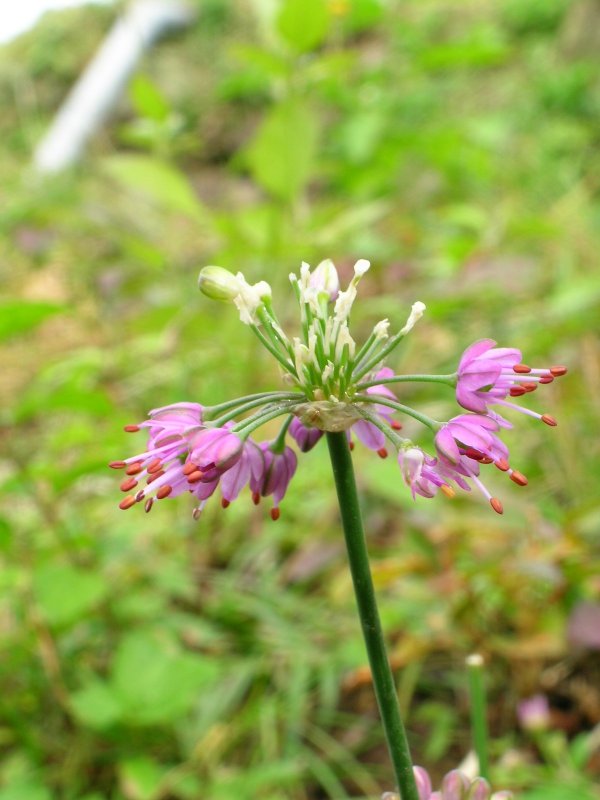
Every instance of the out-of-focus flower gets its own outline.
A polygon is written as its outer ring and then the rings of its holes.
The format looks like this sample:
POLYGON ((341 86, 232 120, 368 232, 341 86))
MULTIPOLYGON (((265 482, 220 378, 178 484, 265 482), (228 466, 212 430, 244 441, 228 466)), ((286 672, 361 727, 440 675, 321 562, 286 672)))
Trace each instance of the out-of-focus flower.
MULTIPOLYGON (((426 770, 419 766, 414 766, 413 770, 420 800, 510 800, 514 797, 510 791, 501 791, 493 793, 487 781, 480 777, 471 780, 463 773, 458 770, 452 770, 444 776, 439 790, 434 791, 430 777, 426 770)), ((382 795, 382 800, 400 800, 399 794, 387 792, 382 795)))
POLYGON ((548 700, 546 696, 542 694, 538 694, 520 701, 517 706, 517 717, 522 728, 529 731, 536 731, 545 730, 549 727, 550 721, 550 710, 548 700))

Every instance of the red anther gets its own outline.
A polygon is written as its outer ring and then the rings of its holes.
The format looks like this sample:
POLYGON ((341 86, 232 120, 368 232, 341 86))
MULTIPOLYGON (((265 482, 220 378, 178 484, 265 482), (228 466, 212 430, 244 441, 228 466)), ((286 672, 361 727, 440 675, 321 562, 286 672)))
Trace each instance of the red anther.
POLYGON ((493 463, 493 459, 492 458, 487 456, 484 456, 479 459, 479 463, 483 465, 485 465, 493 463))
POLYGON ((464 455, 474 460, 479 461, 484 457, 482 453, 474 448, 469 447, 465 449, 464 455))
POLYGON ((189 475, 198 470, 198 466, 191 461, 187 461, 184 465, 182 469, 183 474, 185 475, 189 475))
POLYGON ((129 492, 138 485, 138 481, 135 478, 131 477, 122 482, 120 486, 120 490, 124 492, 129 492))
POLYGON ((555 365, 550 368, 550 373, 555 377, 559 377, 567 374, 568 370, 566 366, 562 365, 555 365))
POLYGON ((527 393, 532 392, 536 390, 537 388, 537 383, 535 382, 523 382, 519 384, 527 393))
POLYGON ((547 425, 553 427, 557 426, 557 422, 553 416, 546 414, 541 415, 541 420, 547 425))
POLYGON ((145 495, 144 490, 142 489, 137 492, 135 496, 135 501, 137 502, 141 502, 145 495))
POLYGON ((402 429, 402 425, 399 421, 395 420, 391 420, 390 423, 392 429, 397 431, 402 429))
POLYGON ((138 474, 142 471, 143 467, 141 462, 134 462, 127 467, 126 472, 127 475, 134 475, 138 474))
POLYGON ((192 514, 193 519, 196 521, 200 518, 202 512, 202 508, 197 507, 193 509, 192 514))
POLYGON ((126 462, 122 461, 111 461, 108 466, 113 469, 122 469, 126 466, 126 462))
POLYGON ((162 468, 162 464, 161 459, 157 458, 150 462, 146 469, 149 474, 156 472, 162 468))
POLYGON ((159 500, 163 499, 167 497, 171 494, 172 490, 172 486, 168 485, 164 485, 159 488, 156 494, 157 499, 159 500))
POLYGON ((442 493, 447 497, 451 499, 455 497, 455 490, 451 487, 446 484, 442 484, 439 488, 442 493))
POLYGON ((509 395, 512 397, 518 397, 522 396, 526 394, 526 390, 521 386, 512 386, 509 391, 509 395))
POLYGON ((139 425, 128 425, 124 426, 124 432, 130 432, 132 433, 137 432, 141 429, 139 425))
POLYGON ((501 458, 494 462, 495 466, 500 470, 505 472, 506 471, 510 468, 507 460, 503 458, 501 458))
POLYGON ((552 383, 554 380, 554 376, 550 375, 544 375, 546 376, 542 376, 539 380, 539 383, 544 385, 552 383))
POLYGON ((499 514, 503 514, 503 507, 501 502, 498 498, 494 497, 493 496, 490 500, 490 504, 494 511, 499 514))
POLYGON ((119 504, 119 509, 126 510, 132 507, 136 503, 136 499, 133 495, 129 495, 122 500, 119 504))
POLYGON ((275 507, 270 510, 270 514, 271 518, 273 521, 277 521, 280 517, 280 509, 277 507, 275 507))
POLYGON ((388 452, 386 448, 383 447, 377 450, 377 452, 378 456, 383 459, 387 458, 388 454, 388 452))
POLYGON ((198 482, 202 479, 203 475, 201 471, 196 469, 195 471, 188 475, 188 483, 193 484, 198 482))
POLYGON ((162 470, 157 471, 159 472, 152 473, 152 474, 148 476, 147 481, 146 481, 148 485, 164 475, 166 471, 162 470))
POLYGON ((528 483, 528 479, 521 472, 514 470, 510 475, 510 479, 518 485, 521 486, 526 486, 528 483))
POLYGON ((144 509, 146 513, 149 513, 152 507, 154 502, 153 498, 148 498, 144 505, 144 509))
POLYGON ((526 374, 531 372, 532 368, 525 364, 517 364, 513 366, 513 371, 518 374, 526 374))
POLYGON ((261 497, 259 492, 254 492, 252 495, 252 500, 254 504, 255 505, 259 505, 261 497))
POLYGON ((352 441, 349 442, 349 447, 350 451, 353 451, 355 446, 355 443, 352 441))
POLYGON ((225 509, 229 507, 230 503, 230 501, 224 498, 222 498, 221 501, 221 505, 223 509, 225 509))

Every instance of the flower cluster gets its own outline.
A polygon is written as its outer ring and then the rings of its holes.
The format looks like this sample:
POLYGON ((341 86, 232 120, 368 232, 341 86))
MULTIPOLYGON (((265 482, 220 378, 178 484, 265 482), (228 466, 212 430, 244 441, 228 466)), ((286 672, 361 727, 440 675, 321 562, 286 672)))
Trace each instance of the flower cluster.
POLYGON ((152 410, 147 421, 125 427, 127 431, 148 430, 147 450, 126 460, 111 462, 111 467, 125 470, 123 510, 142 502, 148 512, 156 501, 188 491, 196 500, 193 515, 197 518, 209 497, 219 490, 224 508, 247 486, 255 503, 262 497, 273 497, 272 518, 278 519, 280 503, 297 468, 297 454, 287 443, 288 435, 303 454, 314 448, 324 433, 345 431, 351 448, 355 438, 384 459, 391 449, 396 454, 401 474, 413 496, 432 498, 439 492, 452 498, 457 488, 467 491, 476 486, 497 513, 503 513, 502 503, 486 488, 481 475, 484 466, 493 465, 521 487, 527 484, 526 476, 511 467, 508 449, 498 434, 512 425, 499 411, 518 411, 554 427, 557 423, 549 414, 539 414, 512 401, 567 373, 563 365, 534 369, 523 363, 519 349, 497 347, 493 339, 480 340, 466 349, 454 373, 447 375, 401 375, 384 365, 387 358, 422 316, 426 305, 416 301, 402 329, 390 336, 388 319, 378 322, 364 343, 358 348, 349 330, 349 318, 361 278, 369 269, 369 261, 359 259, 348 287, 341 291, 335 265, 328 259, 312 270, 303 262, 299 275, 289 275, 300 310, 300 336, 288 337, 273 310, 271 289, 265 281, 250 285, 241 273, 235 275, 219 267, 206 267, 200 274, 199 288, 210 298, 234 303, 243 321, 280 364, 287 390, 258 393, 209 407, 187 402, 152 410), (390 386, 413 381, 436 383, 454 387, 457 402, 466 411, 442 423, 399 401, 390 386), (410 416, 432 431, 435 456, 401 435, 398 414, 410 416), (250 434, 277 416, 285 419, 275 439, 256 443, 250 434))
MULTIPOLYGON (((419 800, 510 800, 513 796, 511 792, 502 791, 492 794, 490 786, 485 779, 478 777, 471 781, 462 771, 454 770, 447 773, 442 780, 440 790, 433 792, 431 779, 424 768, 415 765, 413 769, 419 800)), ((400 800, 397 794, 388 792, 383 795, 382 800, 400 800)))

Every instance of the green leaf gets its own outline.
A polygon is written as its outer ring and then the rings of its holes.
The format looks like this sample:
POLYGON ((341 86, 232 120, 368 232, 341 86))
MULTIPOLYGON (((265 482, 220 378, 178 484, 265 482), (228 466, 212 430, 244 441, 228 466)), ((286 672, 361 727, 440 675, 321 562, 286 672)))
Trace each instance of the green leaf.
POLYGON ((120 789, 128 800, 152 800, 167 770, 152 760, 143 756, 127 760, 119 766, 120 789))
POLYGON ((195 220, 205 221, 205 213, 198 198, 184 175, 168 163, 153 157, 141 155, 119 155, 111 155, 103 160, 103 168, 110 176, 129 190, 142 195, 151 202, 168 211, 183 214, 195 220))
POLYGON ((291 101, 274 107, 270 113, 265 117, 247 151, 247 158, 251 172, 258 183, 268 191, 280 199, 291 200, 301 191, 309 179, 314 165, 318 139, 318 128, 315 116, 306 105, 298 101, 291 101))
POLYGON ((51 625, 66 625, 71 624, 81 618, 88 612, 95 607, 106 594, 107 587, 102 577, 68 565, 47 564, 37 568, 34 574, 33 581, 34 591, 38 602, 46 618, 51 625))
POLYGON ((101 730, 109 727, 119 721, 121 714, 120 706, 109 686, 94 678, 90 683, 71 695, 71 702, 74 713, 83 724, 93 729, 101 730))
POLYGON ((170 641, 162 641, 147 632, 137 632, 129 635, 121 642, 116 655, 112 677, 112 687, 128 721, 133 724, 148 725, 171 721, 185 714, 193 704, 201 688, 206 689, 216 678, 219 668, 215 661, 175 650, 170 641))
POLYGON ((300 52, 312 50, 323 42, 327 34, 329 26, 329 10, 326 0, 285 0, 277 18, 277 29, 284 39, 295 49, 300 52))
POLYGON ((22 334, 34 329, 49 317, 64 310, 64 306, 55 303, 37 302, 21 300, 7 300, 0 303, 0 340, 4 340, 14 336, 22 334))
POLYGON ((14 782, 0 789, 0 800, 52 800, 52 793, 40 783, 33 779, 20 778, 14 782))
POLYGON ((160 91, 150 79, 142 75, 136 75, 132 81, 130 87, 130 95, 134 108, 139 115, 158 121, 162 121, 166 119, 170 112, 169 105, 160 91))

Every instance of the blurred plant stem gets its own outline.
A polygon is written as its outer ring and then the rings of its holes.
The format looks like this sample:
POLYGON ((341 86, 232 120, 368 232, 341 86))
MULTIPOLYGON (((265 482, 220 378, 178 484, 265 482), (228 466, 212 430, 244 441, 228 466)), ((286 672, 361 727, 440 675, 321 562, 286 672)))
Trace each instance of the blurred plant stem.
POLYGON ((471 654, 466 660, 469 683, 472 734, 473 744, 478 761, 478 774, 489 780, 489 754, 487 720, 487 708, 483 668, 483 658, 478 654, 471 654))
POLYGON ((402 800, 419 800, 406 733, 401 717, 396 688, 387 653, 374 591, 351 456, 345 432, 334 433, 328 432, 327 438, 340 509, 349 562, 362 629, 370 664, 375 692, 381 715, 386 739, 402 800))

